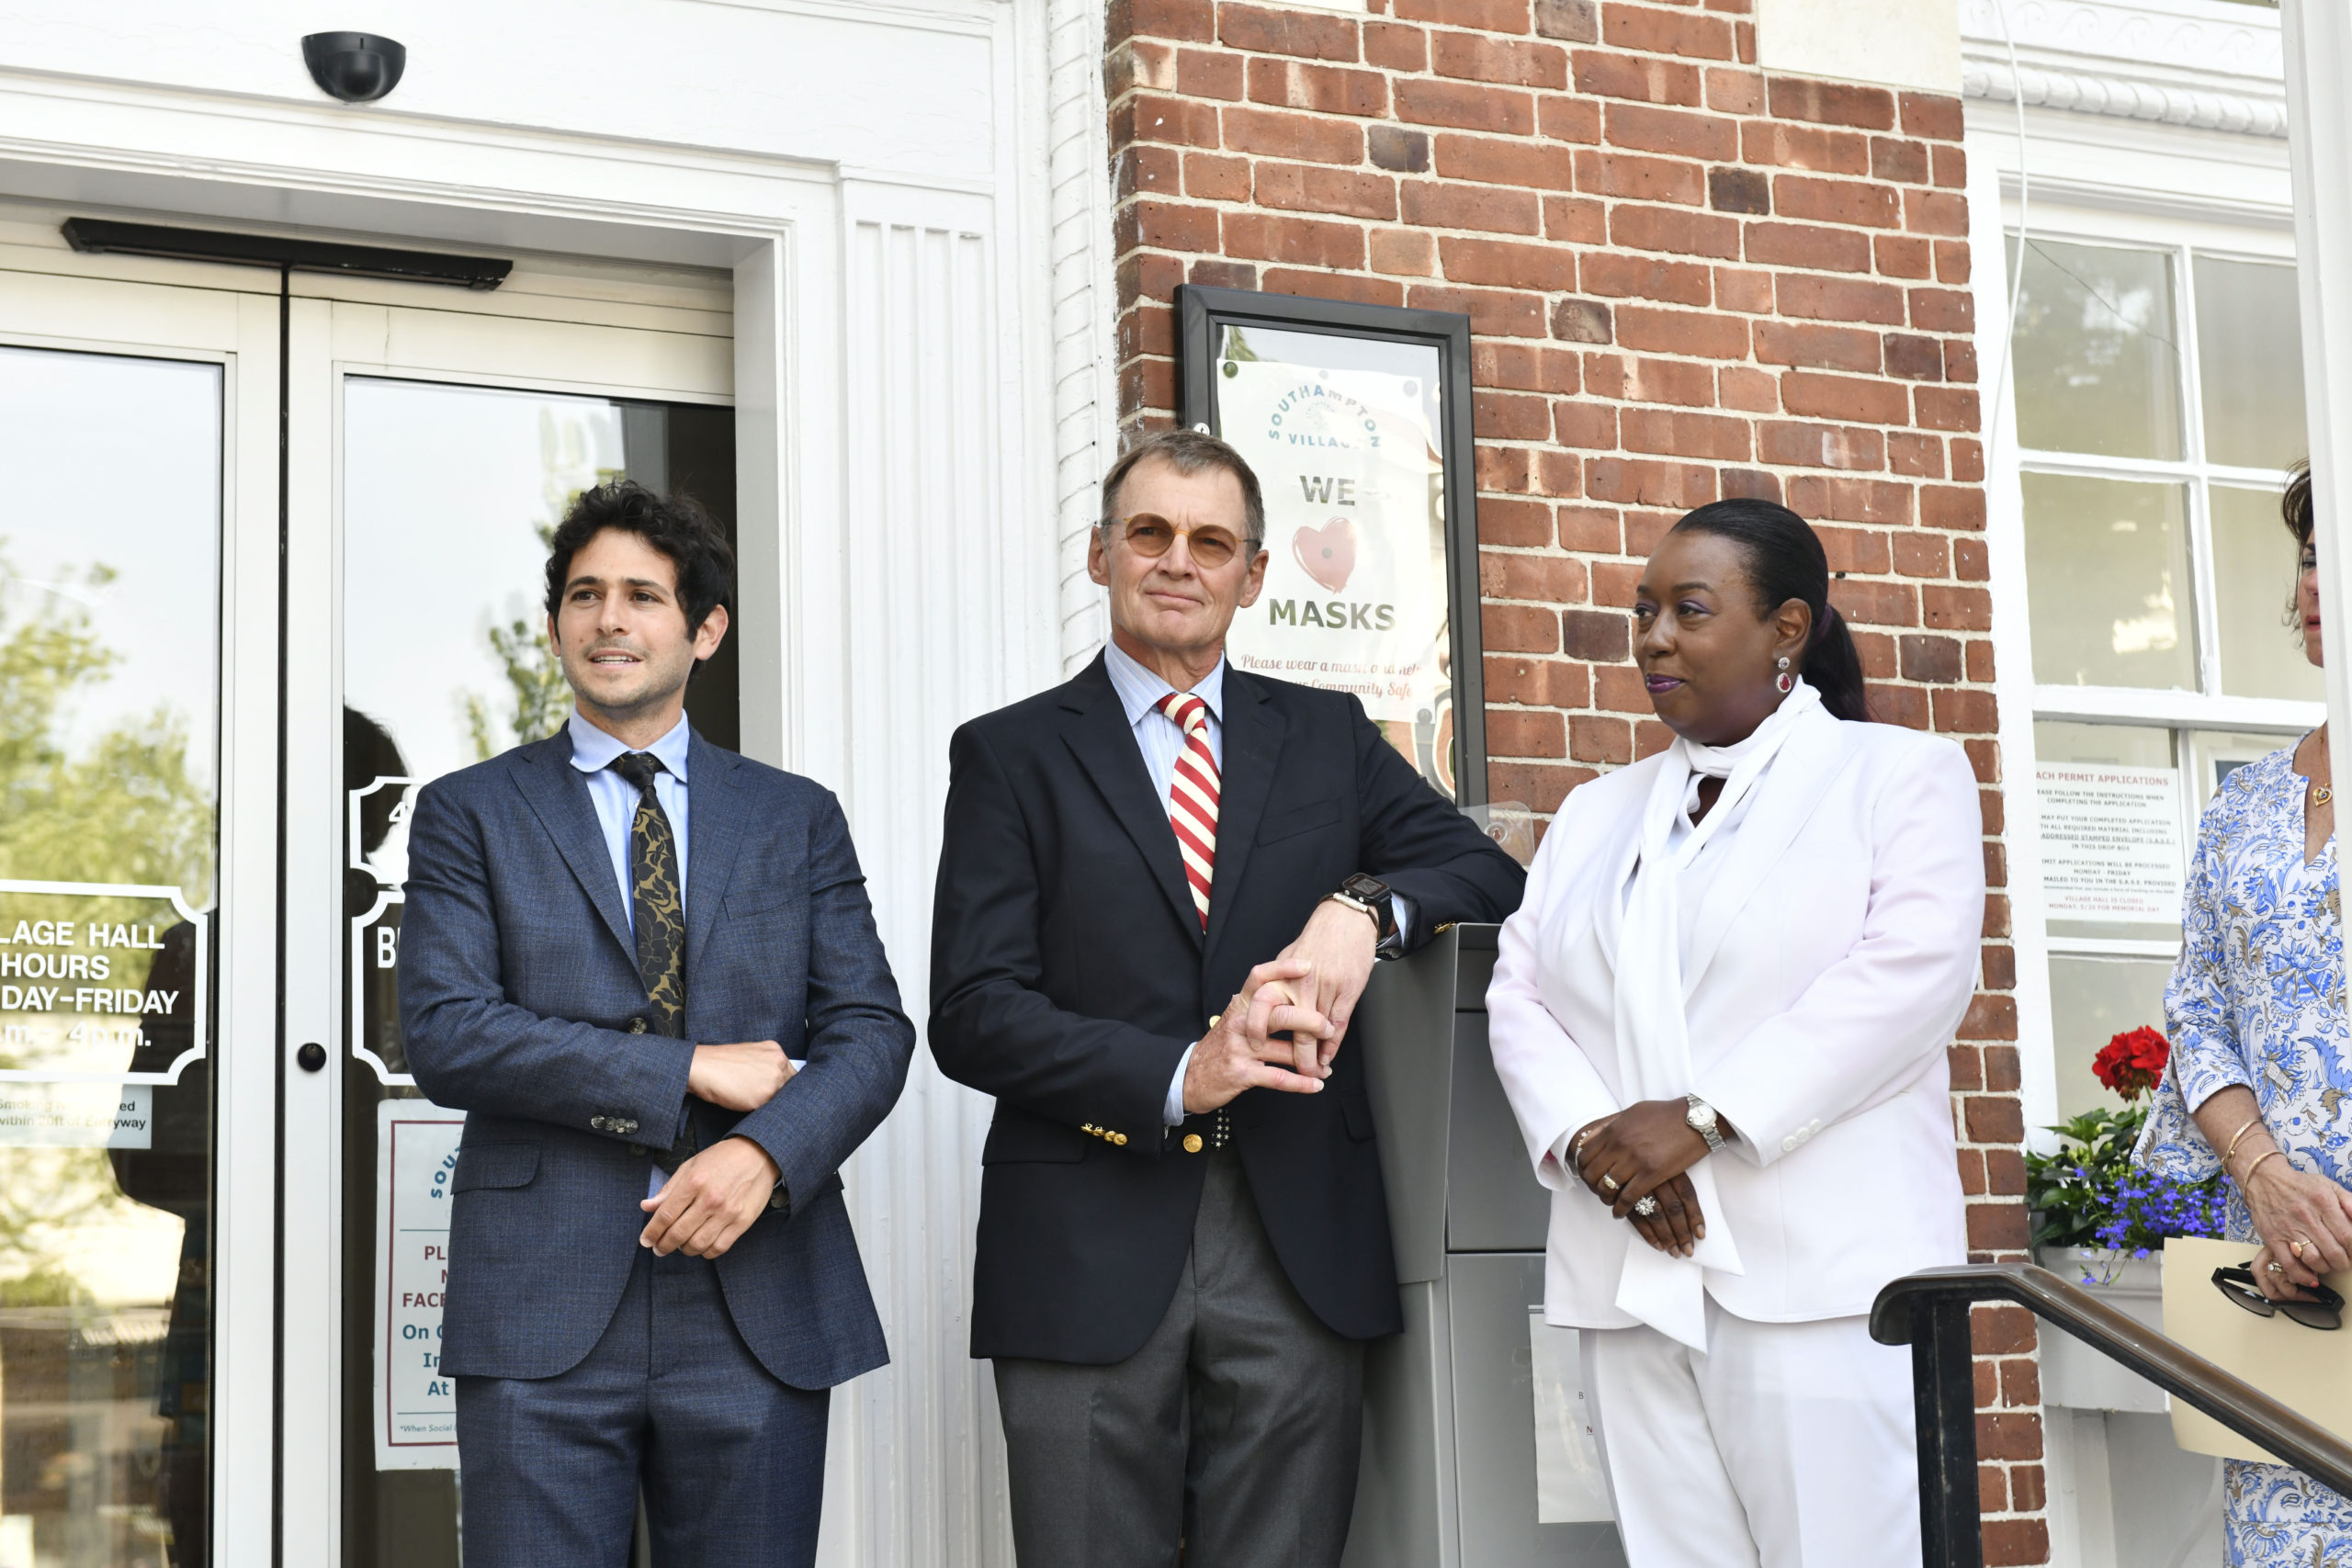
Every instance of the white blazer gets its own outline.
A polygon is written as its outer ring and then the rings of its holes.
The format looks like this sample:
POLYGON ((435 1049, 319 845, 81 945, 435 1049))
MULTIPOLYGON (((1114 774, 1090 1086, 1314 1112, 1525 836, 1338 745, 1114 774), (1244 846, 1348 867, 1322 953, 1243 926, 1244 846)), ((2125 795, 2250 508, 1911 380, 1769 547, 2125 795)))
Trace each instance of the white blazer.
MULTIPOLYGON (((1729 1313, 1750 1321, 1795 1322, 1863 1314, 1886 1281, 1918 1269, 1966 1260, 1946 1049, 1974 990, 1985 902, 1982 818, 1974 772, 1957 744, 1894 726, 1844 722, 1815 713, 1792 734, 1758 787, 1695 910, 1685 908, 1683 970, 1695 1089, 1739 1134, 1709 1159, 1744 1272, 1703 1271, 1704 1288, 1729 1313)), ((1569 795, 1536 854, 1521 907, 1503 926, 1488 1003, 1492 1055, 1542 1183, 1553 1190, 1546 1282, 1546 1321, 1597 1329, 1634 1325, 1615 1304, 1626 1247, 1645 1245, 1554 1156, 1564 1136, 1622 1107, 1612 990, 1623 894, 1637 846, 1638 818, 1662 761, 1655 757, 1586 784, 1569 795)))

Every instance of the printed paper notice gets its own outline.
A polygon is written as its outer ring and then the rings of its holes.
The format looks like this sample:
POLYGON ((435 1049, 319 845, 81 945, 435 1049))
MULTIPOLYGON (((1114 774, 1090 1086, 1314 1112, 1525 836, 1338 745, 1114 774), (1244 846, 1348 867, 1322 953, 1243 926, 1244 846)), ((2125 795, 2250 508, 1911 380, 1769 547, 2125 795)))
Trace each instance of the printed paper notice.
POLYGON ((1227 360, 1219 393, 1223 434, 1250 462, 1263 488, 1271 558, 1261 596, 1232 626, 1227 649, 1238 668, 1325 689, 1353 693, 1375 722, 1429 720, 1450 677, 1442 667, 1446 636, 1442 483, 1425 379, 1370 370, 1315 370, 1278 362, 1227 360))
POLYGON ((2037 767, 2044 884, 2050 919, 2178 925, 2184 874, 2177 772, 2172 769, 2108 764, 2057 764, 2037 767))
POLYGON ((0 1082, 0 1146, 89 1147, 144 1150, 152 1149, 153 1086, 149 1084, 0 1082))
POLYGON ((378 1160, 375 1419, 376 1464, 379 1470, 457 1469, 454 1382, 439 1371, 443 1304, 447 1275, 450 1190, 464 1116, 418 1099, 381 1101, 378 1107, 378 1160))
POLYGON ((1579 1330, 1545 1324, 1541 1309, 1530 1309, 1529 1326, 1534 1419, 1538 1523, 1550 1524, 1609 1521, 1614 1516, 1581 1381, 1579 1330))

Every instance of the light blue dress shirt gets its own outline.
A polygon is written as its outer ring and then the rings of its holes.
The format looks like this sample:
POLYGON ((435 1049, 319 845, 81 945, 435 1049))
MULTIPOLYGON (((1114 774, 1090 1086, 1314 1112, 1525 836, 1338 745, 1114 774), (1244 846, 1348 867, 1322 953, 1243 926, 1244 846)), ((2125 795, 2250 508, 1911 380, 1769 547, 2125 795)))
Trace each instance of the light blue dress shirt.
MULTIPOLYGON (((615 869, 623 908, 634 936, 634 899, 629 870, 630 834, 640 797, 637 786, 609 768, 612 761, 632 750, 615 736, 584 719, 575 708, 567 724, 573 747, 571 763, 584 777, 615 869)), ((689 846, 687 763, 692 728, 683 714, 673 728, 645 750, 661 761, 664 771, 655 775, 655 795, 671 825, 677 853, 682 910, 686 891, 689 846)), ((668 1177, 657 1166, 649 1171, 648 1196, 657 1196, 668 1177)))
MULTIPOLYGON (((1104 648, 1106 671, 1121 702, 1158 795, 1165 801, 1171 792, 1176 762, 1186 743, 1183 730, 1170 718, 1158 710, 1156 705, 1177 689, 1110 641, 1104 648)), ((1207 706, 1207 742, 1222 775, 1222 690, 1227 663, 1221 657, 1213 671, 1191 689, 1207 706)), ((1179 1061, 1163 1105, 1163 1122, 1171 1128, 1184 1121, 1183 1085, 1193 1050, 1190 1046, 1179 1061)))
MULTIPOLYGON (((639 798, 638 788, 609 767, 614 760, 633 750, 614 736, 586 720, 575 710, 567 723, 573 747, 571 763, 585 778, 615 870, 624 908, 634 934, 633 890, 629 872, 629 838, 639 798)), ((655 776, 655 795, 670 823, 676 846, 682 908, 686 895, 689 849, 687 769, 692 728, 683 714, 673 728, 644 750, 658 759, 665 771, 655 776)))

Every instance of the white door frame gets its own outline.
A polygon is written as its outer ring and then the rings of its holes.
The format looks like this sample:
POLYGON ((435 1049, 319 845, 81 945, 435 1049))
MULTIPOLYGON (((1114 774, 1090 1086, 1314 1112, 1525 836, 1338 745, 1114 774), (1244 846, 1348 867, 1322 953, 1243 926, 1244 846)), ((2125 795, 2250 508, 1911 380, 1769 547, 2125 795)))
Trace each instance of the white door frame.
POLYGON ((74 257, 63 249, 0 242, 0 341, 15 345, 211 362, 222 367, 220 839, 216 884, 220 984, 209 1051, 216 1100, 212 1303, 215 1329, 210 1404, 215 1539, 268 1540, 276 1377, 276 1090, 273 1054, 265 1047, 277 1032, 278 622, 278 310, 274 284, 251 269, 74 257), (261 1486, 232 1484, 234 1476, 264 1477, 261 1486))
POLYGON ((344 1025, 351 1003, 338 983, 345 941, 342 707, 345 691, 344 408, 347 378, 356 376, 667 401, 729 402, 731 355, 712 355, 709 337, 651 326, 530 320, 495 295, 298 276, 293 281, 290 367, 286 694, 289 737, 318 737, 324 744, 289 744, 287 754, 285 987, 288 1041, 323 1043, 329 1069, 289 1072, 284 1083, 284 1228, 290 1244, 282 1275, 282 1466, 289 1516, 298 1493, 319 1498, 325 1562, 342 1562, 345 1310, 344 1025), (622 366, 641 378, 624 384, 600 369, 622 366))
MULTIPOLYGON (((277 85, 277 13, 218 18, 219 49, 184 51, 184 16, 163 0, 120 0, 97 25, 64 0, 16 0, 11 62, 0 68, 0 196, 209 227, 303 226, 379 243, 721 265, 733 271, 738 452, 745 751, 816 777, 843 797, 909 1011, 921 1019, 947 735, 956 722, 1053 683, 1063 669, 1057 513, 1091 514, 1086 439, 1109 428, 1107 241, 1107 175, 1082 156, 1099 134, 1098 14, 1064 0, 756 0, 707 6, 609 0, 604 28, 531 30, 526 57, 494 64, 513 38, 419 7, 401 13, 414 81, 382 105, 351 109, 277 85), (576 84, 612 84, 614 28, 641 43, 638 99, 618 120, 576 84), (681 51, 679 29, 760 28, 785 48, 681 51), (852 258, 879 252, 910 264, 860 276, 852 258), (920 290, 943 276, 956 289, 944 312, 920 290), (1048 9, 1060 74, 1047 112, 1048 9), (1056 374, 1057 334, 1079 344, 1056 374), (674 129, 646 118, 642 104, 675 114, 674 129), (880 375, 872 347, 903 350, 880 375), (1050 197, 1039 173, 1064 160, 1050 197)), ((970 1251, 988 1102, 944 1080, 922 1052, 900 1106, 849 1168, 850 1205, 895 1360, 836 1399, 821 1560, 830 1562, 1008 1563, 1001 1442, 986 1370, 967 1359, 970 1251)), ((222 1465, 248 1476, 286 1462, 278 1517, 245 1501, 218 1516, 221 1562, 330 1562, 332 1493, 310 1471, 330 1449, 289 1424, 274 1448, 268 1370, 251 1361, 232 1407, 255 1418, 217 1434, 222 1465)), ((299 1043, 335 1038, 321 996, 289 992, 278 1069, 294 1085, 299 1043)), ((297 451, 331 453, 331 431, 296 429, 297 451)), ((223 1333, 267 1332, 268 1313, 248 1313, 223 1333)))

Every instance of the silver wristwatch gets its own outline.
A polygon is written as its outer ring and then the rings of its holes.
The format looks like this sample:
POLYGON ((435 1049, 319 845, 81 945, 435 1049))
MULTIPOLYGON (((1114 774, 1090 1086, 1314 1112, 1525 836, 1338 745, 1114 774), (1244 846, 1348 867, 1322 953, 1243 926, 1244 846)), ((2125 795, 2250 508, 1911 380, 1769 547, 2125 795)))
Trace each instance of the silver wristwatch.
POLYGON ((1694 1094, 1686 1094, 1687 1108, 1686 1123, 1704 1139, 1711 1153, 1722 1150, 1724 1141, 1718 1127, 1716 1112, 1713 1107, 1694 1094))

